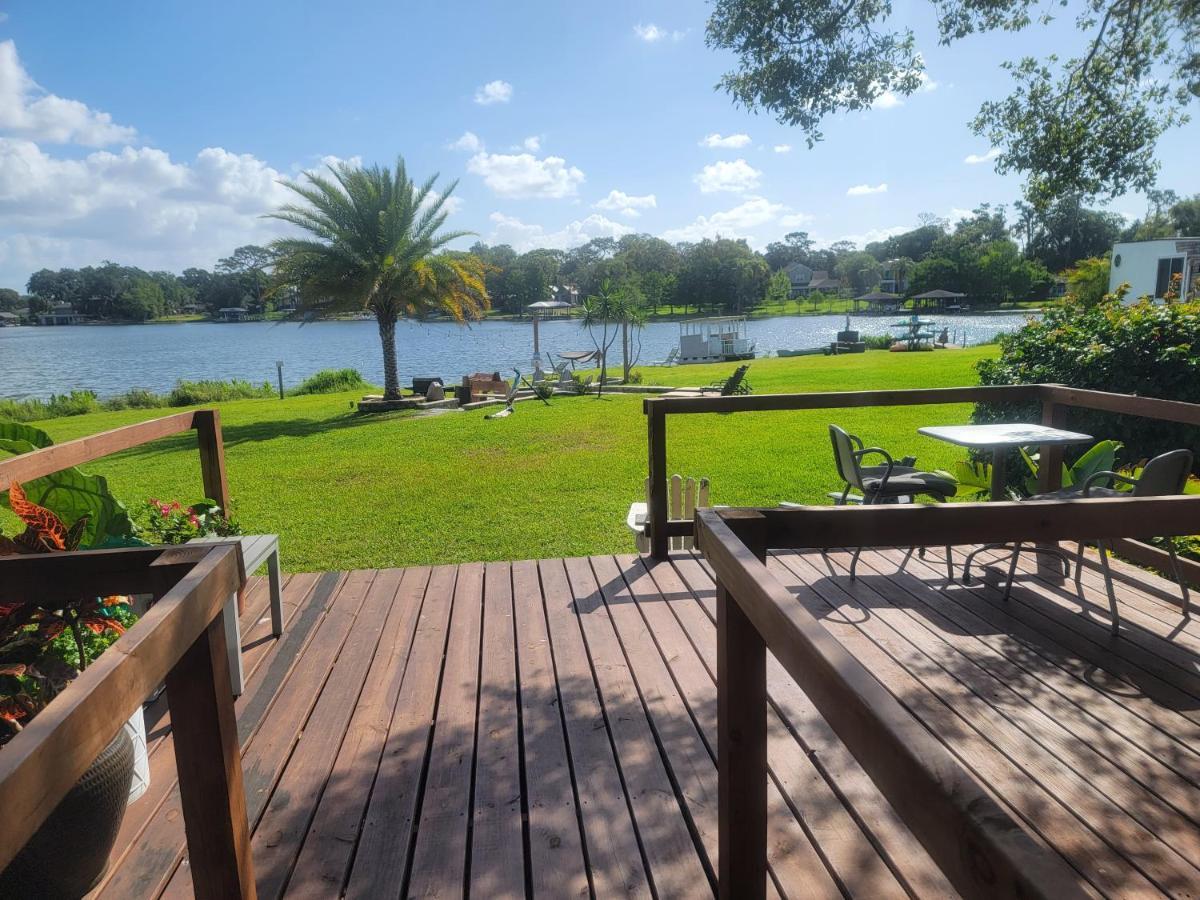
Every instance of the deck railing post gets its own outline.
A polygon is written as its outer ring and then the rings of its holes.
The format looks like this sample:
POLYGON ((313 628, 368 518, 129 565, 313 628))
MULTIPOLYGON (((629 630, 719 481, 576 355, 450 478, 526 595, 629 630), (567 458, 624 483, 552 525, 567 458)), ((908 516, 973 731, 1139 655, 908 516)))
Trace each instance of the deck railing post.
POLYGON ((647 418, 648 447, 649 511, 649 530, 650 552, 653 559, 664 560, 669 556, 669 539, 667 532, 668 511, 666 463, 666 416, 658 401, 649 399, 644 402, 644 411, 647 418))
POLYGON ((225 898, 255 899, 256 895, 237 726, 226 649, 223 612, 210 623, 167 676, 166 681, 190 867, 196 897, 202 900, 225 898))
MULTIPOLYGON (((1038 493, 1048 493, 1062 488, 1062 473, 1063 447, 1059 445, 1042 445, 1039 452, 1038 485, 1038 493)), ((1042 401, 1042 424, 1050 427, 1061 428, 1065 423, 1066 408, 1048 397, 1042 401)))
MULTIPOLYGON (((766 894, 767 866, 767 722, 766 643, 731 593, 717 578, 717 622, 719 897, 725 900, 732 898, 763 898, 766 894)), ((760 559, 766 560, 765 522, 759 522, 760 528, 748 529, 739 535, 760 559)))
POLYGON ((222 430, 219 411, 215 409, 196 411, 194 421, 198 442, 203 489, 207 498, 215 502, 228 515, 230 499, 225 466, 222 430))

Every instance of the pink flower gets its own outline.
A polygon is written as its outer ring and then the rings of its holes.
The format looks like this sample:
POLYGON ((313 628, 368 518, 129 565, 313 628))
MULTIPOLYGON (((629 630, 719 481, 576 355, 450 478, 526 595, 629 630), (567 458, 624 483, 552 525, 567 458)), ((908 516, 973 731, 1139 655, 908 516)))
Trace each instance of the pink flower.
POLYGON ((199 527, 200 521, 198 517, 194 514, 189 514, 189 520, 193 527, 199 527))

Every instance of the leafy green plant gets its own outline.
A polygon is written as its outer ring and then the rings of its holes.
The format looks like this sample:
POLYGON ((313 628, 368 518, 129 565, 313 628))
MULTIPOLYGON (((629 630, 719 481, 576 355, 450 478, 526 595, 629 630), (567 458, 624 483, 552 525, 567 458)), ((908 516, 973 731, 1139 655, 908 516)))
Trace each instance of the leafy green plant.
MULTIPOLYGON (((1200 302, 1159 304, 1144 300, 1126 306, 1111 294, 1105 301, 1090 307, 1073 302, 1048 310, 1041 320, 1030 320, 1018 331, 1001 337, 999 358, 979 360, 978 367, 982 385, 1060 383, 1075 387, 1200 403, 1200 302)), ((1200 444, 1200 430, 1192 426, 1071 408, 1064 427, 1121 442, 1117 463, 1127 464, 1177 448, 1200 444)), ((1040 421, 1040 404, 977 404, 972 421, 1040 421)), ((1019 463, 1012 477, 1021 478, 1019 463)))
MULTIPOLYGON (((1122 447, 1120 442, 1112 440, 1103 440, 1092 446, 1070 465, 1062 463, 1061 488, 1082 487, 1088 478, 1097 472, 1115 470, 1116 458, 1122 447)), ((1040 454, 1027 452, 1024 448, 1020 448, 1020 456, 1028 468, 1030 475, 1023 484, 1027 495, 1037 494, 1040 469, 1040 454)))
MULTIPOLYGON (((0 746, 8 742, 136 619, 128 608, 130 599, 124 596, 88 597, 52 604, 0 600, 0 746)), ((16 538, 0 537, 0 555, 69 552, 78 546, 86 519, 79 519, 70 527, 52 511, 29 500, 19 484, 13 481, 8 492, 8 505, 26 527, 16 538)))
MULTIPOLYGON (((134 534, 133 524, 124 505, 111 494, 104 476, 85 473, 78 468, 72 467, 24 483, 24 492, 32 503, 49 509, 62 520, 74 526, 85 521, 79 543, 84 548, 127 545, 134 534)), ((44 431, 25 424, 0 422, 0 452, 17 455, 52 446, 53 441, 44 431)), ((6 492, 0 492, 0 498, 5 497, 6 492)))
POLYGON ((334 393, 346 391, 366 390, 372 387, 357 369, 352 368, 321 370, 306 379, 290 391, 290 395, 301 395, 334 393))
POLYGON ((233 536, 242 534, 240 526, 229 518, 215 502, 207 498, 186 508, 178 501, 162 501, 151 497, 144 505, 138 516, 140 537, 147 542, 157 544, 181 544, 198 537, 213 536, 233 536))
POLYGON ((275 396, 275 390, 267 381, 258 386, 243 380, 234 379, 229 381, 219 381, 205 380, 193 382, 180 380, 167 397, 168 406, 188 406, 240 399, 262 398, 275 396))

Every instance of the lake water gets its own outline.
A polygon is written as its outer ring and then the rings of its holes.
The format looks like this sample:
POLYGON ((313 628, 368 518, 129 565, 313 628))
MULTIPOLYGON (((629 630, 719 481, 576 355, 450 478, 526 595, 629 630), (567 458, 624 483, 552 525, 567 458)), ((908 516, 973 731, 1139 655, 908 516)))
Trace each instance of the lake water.
MULTIPOLYGON (((355 367, 371 382, 382 384, 382 360, 377 328, 373 321, 336 321, 299 325, 291 323, 201 323, 110 326, 0 327, 0 397, 44 397, 77 389, 90 389, 105 397, 138 387, 165 393, 180 379, 240 379, 276 382, 275 360, 283 361, 285 385, 293 385, 320 369, 355 367)), ((465 327, 443 322, 426 323, 402 322, 397 326, 397 350, 402 383, 410 383, 412 375, 439 375, 450 383, 473 371, 528 371, 532 350, 532 325, 528 322, 490 321, 465 327)), ((832 341, 845 322, 844 315, 781 317, 751 321, 747 329, 760 357, 782 349, 812 348, 832 341)), ((1026 313, 935 317, 959 343, 975 344, 1020 327, 1026 313)), ((541 322, 540 348, 544 352, 592 349, 592 342, 576 319, 541 322)), ((643 331, 640 365, 663 360, 678 341, 678 322, 650 323, 643 331)), ((852 317, 852 326, 867 336, 896 333, 888 328, 901 317, 852 317)), ((619 340, 611 353, 619 353, 619 340)))

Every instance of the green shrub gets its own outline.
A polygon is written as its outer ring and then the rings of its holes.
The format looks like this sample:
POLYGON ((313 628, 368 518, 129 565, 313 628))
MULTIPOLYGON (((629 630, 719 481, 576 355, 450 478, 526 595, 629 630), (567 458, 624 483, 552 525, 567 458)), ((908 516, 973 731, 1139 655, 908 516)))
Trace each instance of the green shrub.
MULTIPOLYGON (((1128 306, 1111 297, 1090 308, 1074 302, 1048 310, 1042 320, 1031 320, 1019 331, 1000 337, 1000 357, 978 362, 981 384, 1061 383, 1074 387, 1200 403, 1200 303, 1157 304, 1144 300, 1128 306)), ((1200 445, 1200 430, 1193 426, 1072 408, 1067 411, 1067 427, 1093 435, 1097 439, 1113 439, 1125 444, 1118 461, 1127 465, 1172 449, 1200 445)), ((1037 405, 977 404, 973 421, 1040 421, 1041 410, 1037 405)))
POLYGON ((129 389, 126 393, 107 398, 102 401, 103 408, 107 410, 136 409, 149 409, 165 407, 169 405, 167 397, 142 388, 129 389))
POLYGON ((0 419, 25 422, 67 416, 80 415, 97 411, 102 408, 94 392, 87 390, 76 390, 64 395, 52 395, 48 401, 35 398, 20 400, 0 400, 0 419))
POLYGON ((863 340, 868 350, 889 350, 895 339, 888 335, 865 335, 863 340))
POLYGON ((351 368, 321 370, 306 379, 287 393, 291 395, 323 394, 350 391, 366 390, 372 387, 357 369, 351 368))
POLYGON ((232 400, 270 397, 275 395, 275 390, 267 381, 256 387, 248 381, 234 379, 229 381, 217 381, 207 380, 192 382, 179 380, 168 396, 167 403, 172 407, 202 404, 232 400))

